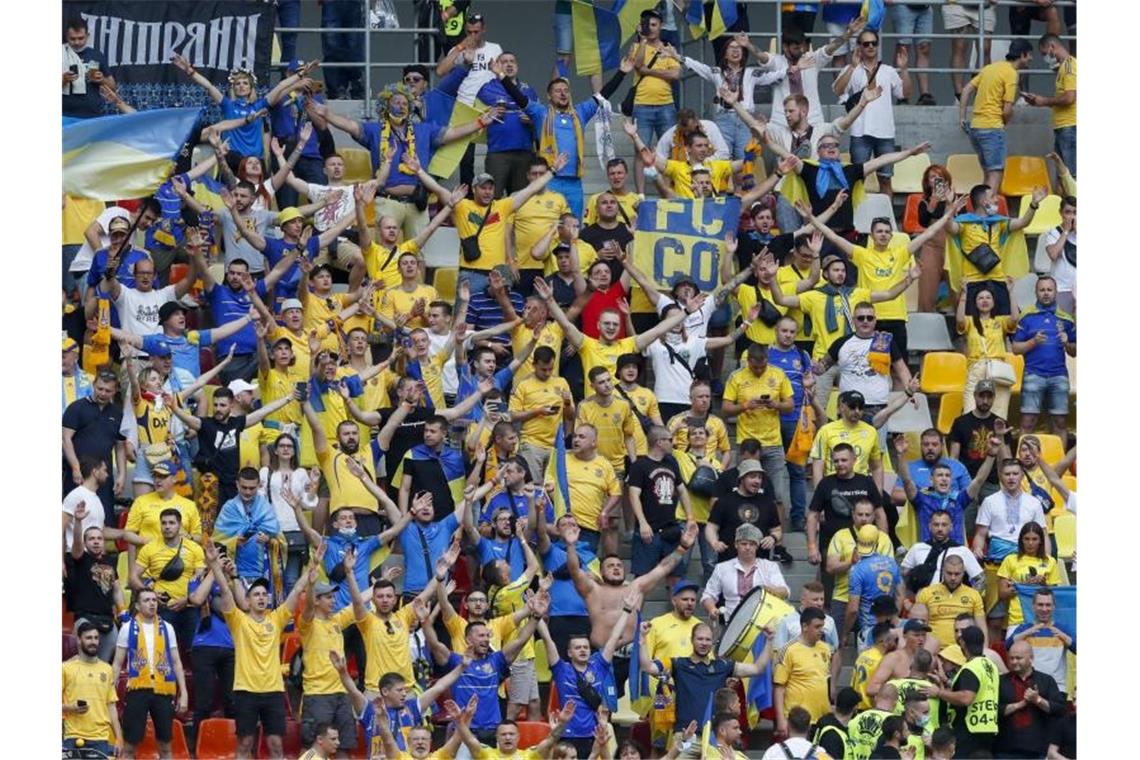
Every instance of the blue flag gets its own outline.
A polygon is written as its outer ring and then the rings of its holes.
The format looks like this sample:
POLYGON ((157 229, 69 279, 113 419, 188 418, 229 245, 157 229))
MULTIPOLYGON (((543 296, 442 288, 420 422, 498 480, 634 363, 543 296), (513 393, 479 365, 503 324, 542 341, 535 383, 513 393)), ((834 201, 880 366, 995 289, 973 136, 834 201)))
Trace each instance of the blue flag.
MULTIPOLYGON (((1053 618, 1055 626, 1071 637, 1075 638, 1077 630, 1076 604, 1077 590, 1075 586, 1055 586, 1050 587, 1054 595, 1055 607, 1053 618)), ((1042 586, 1023 584, 1015 584, 1025 621, 1030 624, 1033 620, 1033 595, 1042 586)))
MULTIPOLYGON (((745 687, 746 705, 749 725, 754 728, 758 723, 760 713, 772 706, 772 664, 770 658, 765 669, 760 675, 747 679, 745 687)), ((751 650, 753 660, 759 657, 765 646, 767 639, 766 635, 761 632, 754 641, 751 650)))

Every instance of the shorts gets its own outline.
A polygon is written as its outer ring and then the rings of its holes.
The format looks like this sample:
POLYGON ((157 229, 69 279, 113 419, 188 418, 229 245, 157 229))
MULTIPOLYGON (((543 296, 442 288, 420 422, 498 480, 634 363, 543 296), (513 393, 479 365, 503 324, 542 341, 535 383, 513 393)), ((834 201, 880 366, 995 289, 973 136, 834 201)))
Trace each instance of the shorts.
MULTIPOLYGON (((978 12, 974 9, 968 9, 955 3, 941 5, 943 25, 947 32, 976 32, 978 28, 978 12)), ((996 26, 996 11, 991 7, 985 7, 983 18, 984 29, 988 33, 992 33, 996 26)))
POLYGON ((67 751, 75 749, 99 752, 109 757, 113 757, 114 747, 110 742, 103 740, 99 740, 83 739, 83 748, 77 747, 78 738, 63 739, 62 750, 67 751))
POLYGON ((984 171, 1003 171, 1007 155, 1006 138, 1006 130, 1002 128, 995 128, 983 129, 971 127, 967 129, 967 134, 982 166, 984 171))
POLYGON ((266 735, 284 736, 286 726, 285 691, 269 692, 254 692, 235 690, 233 694, 234 714, 237 737, 256 736, 260 724, 266 735))
POLYGON ((525 705, 540 699, 536 673, 535 659, 518 659, 510 666, 510 677, 508 687, 508 703, 517 704, 525 705))
MULTIPOLYGON (((884 138, 867 135, 851 136, 850 143, 851 164, 861 164, 867 162, 873 157, 879 157, 896 151, 896 144, 894 138, 884 138)), ((881 177, 888 178, 893 175, 893 165, 889 164, 877 169, 876 174, 881 177)))
POLYGON ((336 728, 340 736, 340 748, 350 750, 356 748, 356 727, 350 702, 347 693, 337 694, 306 695, 302 697, 301 720, 301 737, 304 747, 312 744, 316 735, 316 726, 321 723, 327 723, 336 728))
POLYGON ((132 477, 132 483, 145 484, 153 486, 154 482, 152 474, 141 445, 135 445, 136 457, 132 477))
POLYGON ((673 104, 657 105, 642 105, 634 104, 633 109, 633 117, 637 123, 638 135, 646 145, 654 146, 657 140, 669 129, 675 126, 677 113, 676 108, 673 104))
POLYGON ((171 743, 173 733, 172 726, 175 712, 173 695, 157 695, 151 688, 127 691, 122 719, 122 729, 125 742, 132 745, 141 743, 146 733, 147 720, 148 714, 154 725, 156 742, 171 743))
POLYGON ((1021 414, 1039 414, 1043 411, 1054 416, 1063 416, 1068 414, 1069 408, 1069 393, 1070 387, 1068 375, 1061 375, 1046 377, 1030 374, 1024 374, 1021 392, 1021 414))
POLYGON ((570 55, 573 51, 573 32, 572 15, 566 14, 555 13, 553 17, 553 25, 555 48, 556 54, 561 55, 570 55))
MULTIPOLYGON (((854 50, 857 43, 855 38, 857 35, 850 39, 844 40, 833 53, 833 57, 842 56, 846 55, 854 50)), ((827 21, 826 26, 828 34, 831 38, 842 37, 847 29, 846 24, 840 24, 827 21)))
POLYGON ((933 29, 933 8, 928 6, 918 10, 914 10, 906 4, 897 2, 889 6, 889 11, 895 31, 900 37, 896 40, 897 44, 908 46, 912 43, 912 34, 917 36, 919 44, 930 44, 930 35, 933 29))

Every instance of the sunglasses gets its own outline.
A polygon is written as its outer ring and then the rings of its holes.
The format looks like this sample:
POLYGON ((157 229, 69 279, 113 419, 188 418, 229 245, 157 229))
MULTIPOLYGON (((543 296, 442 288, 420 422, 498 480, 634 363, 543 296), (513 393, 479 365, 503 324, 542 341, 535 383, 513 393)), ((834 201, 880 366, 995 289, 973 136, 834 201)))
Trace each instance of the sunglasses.
POLYGON ((820 142, 817 146, 819 150, 832 149, 838 149, 840 145, 836 142, 830 142, 826 143, 820 142))
POLYGON ((424 77, 417 75, 410 75, 404 77, 404 83, 412 84, 424 81, 424 77))
POLYGON ((860 322, 873 322, 877 319, 875 315, 856 315, 854 318, 855 321, 860 322))
POLYGON ((874 40, 864 40, 859 43, 862 47, 869 47, 873 48, 878 46, 878 41, 874 40))

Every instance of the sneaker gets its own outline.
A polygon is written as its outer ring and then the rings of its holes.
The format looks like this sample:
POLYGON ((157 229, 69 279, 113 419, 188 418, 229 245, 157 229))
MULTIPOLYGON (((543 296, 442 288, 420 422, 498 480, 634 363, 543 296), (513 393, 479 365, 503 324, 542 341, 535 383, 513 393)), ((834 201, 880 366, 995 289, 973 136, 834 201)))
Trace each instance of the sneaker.
POLYGON ((803 520, 799 520, 797 521, 793 521, 790 528, 790 532, 801 533, 806 533, 806 522, 803 520))
POLYGON ((793 557, 783 545, 776 545, 771 551, 773 558, 782 564, 789 565, 795 561, 793 557))
POLYGON ((915 104, 925 106, 931 106, 936 105, 936 101, 931 93, 922 93, 915 104))

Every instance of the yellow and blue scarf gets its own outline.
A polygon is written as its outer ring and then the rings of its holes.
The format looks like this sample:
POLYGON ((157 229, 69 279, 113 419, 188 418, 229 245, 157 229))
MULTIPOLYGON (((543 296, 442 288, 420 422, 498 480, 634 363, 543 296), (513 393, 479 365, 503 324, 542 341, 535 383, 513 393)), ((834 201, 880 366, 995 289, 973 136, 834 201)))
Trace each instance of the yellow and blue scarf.
POLYGON ((147 658, 147 646, 139 618, 135 615, 129 624, 127 654, 128 690, 152 689, 157 695, 173 695, 176 691, 176 685, 170 641, 165 637, 165 624, 157 616, 154 621, 156 639, 154 643, 155 660, 152 664, 147 658))

